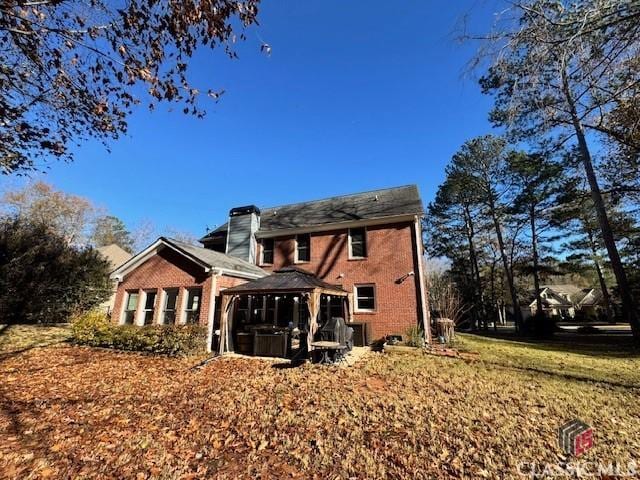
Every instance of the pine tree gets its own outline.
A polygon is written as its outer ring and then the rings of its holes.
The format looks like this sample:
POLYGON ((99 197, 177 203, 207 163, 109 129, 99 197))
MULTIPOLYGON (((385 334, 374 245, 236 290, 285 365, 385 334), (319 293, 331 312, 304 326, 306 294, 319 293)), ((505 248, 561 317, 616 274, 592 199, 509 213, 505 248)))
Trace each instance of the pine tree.
POLYGON ((90 240, 95 247, 108 246, 106 245, 116 244, 129 253, 133 253, 134 247, 134 242, 123 221, 115 216, 110 215, 106 215, 97 219, 90 240))
POLYGON ((495 105, 490 118, 495 124, 506 128, 510 141, 550 142, 553 149, 570 143, 575 146, 590 192, 599 228, 599 234, 607 251, 611 267, 615 275, 626 319, 631 325, 635 337, 640 342, 640 321, 636 305, 614 235, 596 171, 589 140, 602 136, 624 144, 627 140, 606 124, 616 106, 628 101, 637 103, 637 43, 640 32, 640 4, 636 2, 619 2, 608 0, 592 0, 571 3, 553 0, 531 0, 514 3, 510 12, 515 14, 508 25, 491 37, 491 45, 496 48, 492 63, 481 82, 484 92, 494 94, 495 105))
POLYGON ((541 154, 529 154, 522 152, 514 152, 508 157, 507 168, 507 174, 512 190, 511 205, 509 209, 509 214, 518 217, 522 217, 529 226, 529 231, 531 254, 531 272, 533 279, 537 312, 541 314, 543 310, 540 285, 540 275, 541 269, 540 252, 541 246, 545 241, 545 235, 552 227, 551 217, 562 183, 562 166, 541 154))

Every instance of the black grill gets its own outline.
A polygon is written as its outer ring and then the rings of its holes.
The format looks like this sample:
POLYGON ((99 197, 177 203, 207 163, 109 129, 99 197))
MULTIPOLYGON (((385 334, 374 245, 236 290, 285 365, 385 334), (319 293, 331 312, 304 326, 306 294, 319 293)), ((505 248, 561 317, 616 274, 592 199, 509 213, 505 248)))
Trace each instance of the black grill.
POLYGON ((336 342, 345 347, 346 351, 350 351, 353 346, 353 329, 347 326, 343 318, 337 317, 332 317, 319 329, 316 335, 317 340, 336 342))

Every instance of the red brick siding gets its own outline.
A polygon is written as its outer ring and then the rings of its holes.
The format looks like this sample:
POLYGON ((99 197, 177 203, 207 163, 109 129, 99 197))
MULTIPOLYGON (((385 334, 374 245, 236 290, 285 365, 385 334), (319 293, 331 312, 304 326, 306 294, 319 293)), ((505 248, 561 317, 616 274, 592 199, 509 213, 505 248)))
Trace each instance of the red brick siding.
POLYGON ((235 277, 224 276, 220 276, 217 281, 217 290, 216 295, 218 295, 221 289, 230 288, 245 283, 249 280, 242 279, 235 277))
MULTIPOLYGON (((405 334, 407 327, 417 325, 419 317, 419 307, 416 282, 418 275, 414 252, 414 235, 412 223, 367 227, 367 259, 357 260, 348 258, 348 231, 343 229, 329 232, 311 233, 311 261, 297 264, 331 284, 340 284, 346 290, 353 293, 356 284, 375 284, 376 302, 376 311, 372 313, 354 313, 354 321, 367 322, 368 333, 371 340, 380 338, 388 334, 405 334), (410 271, 415 271, 415 276, 406 278, 402 283, 396 283, 410 271)), ((294 263, 295 236, 274 239, 274 264, 270 266, 261 266, 266 270, 271 271, 294 263)))
MULTIPOLYGON (((116 293, 112 321, 116 323, 120 322, 127 291, 153 290, 157 292, 154 316, 154 323, 159 323, 162 307, 161 303, 162 290, 168 288, 180 288, 177 301, 176 323, 183 323, 183 302, 185 298, 187 288, 202 287, 202 296, 200 312, 200 323, 206 326, 208 316, 211 293, 212 278, 204 272, 204 269, 170 249, 165 248, 128 274, 119 285, 116 293)), ((247 282, 246 280, 233 277, 222 276, 217 279, 216 296, 221 288, 227 288, 247 282)), ((142 308, 142 299, 138 308, 142 308)))

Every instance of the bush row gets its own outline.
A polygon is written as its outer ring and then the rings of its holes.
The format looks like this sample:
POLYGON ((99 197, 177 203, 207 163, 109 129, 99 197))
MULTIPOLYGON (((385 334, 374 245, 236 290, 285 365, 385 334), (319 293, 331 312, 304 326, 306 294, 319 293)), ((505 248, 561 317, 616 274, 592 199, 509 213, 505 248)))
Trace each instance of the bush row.
POLYGON ((115 325, 101 312, 92 311, 74 316, 72 323, 72 340, 76 343, 90 346, 111 348, 123 350, 147 352, 170 355, 184 355, 204 352, 206 343, 206 329, 199 325, 151 325, 142 327, 131 325, 115 325))

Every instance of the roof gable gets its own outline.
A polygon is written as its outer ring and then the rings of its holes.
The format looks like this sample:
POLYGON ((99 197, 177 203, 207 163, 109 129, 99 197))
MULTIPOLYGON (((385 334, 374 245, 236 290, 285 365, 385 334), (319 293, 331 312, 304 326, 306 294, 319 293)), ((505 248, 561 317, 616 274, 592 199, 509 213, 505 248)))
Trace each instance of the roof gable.
POLYGON ((266 275, 266 272, 257 266, 241 259, 229 256, 225 254, 176 240, 163 237, 161 237, 144 250, 133 257, 116 269, 111 275, 113 278, 122 277, 146 261, 160 250, 164 248, 170 248, 189 259, 200 266, 206 271, 215 270, 219 270, 224 274, 238 276, 244 278, 258 278, 266 275))

